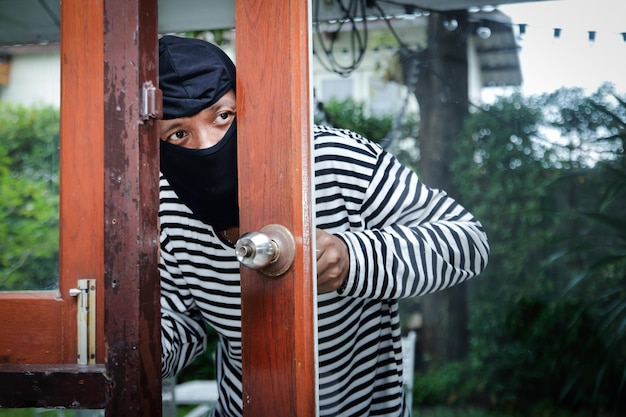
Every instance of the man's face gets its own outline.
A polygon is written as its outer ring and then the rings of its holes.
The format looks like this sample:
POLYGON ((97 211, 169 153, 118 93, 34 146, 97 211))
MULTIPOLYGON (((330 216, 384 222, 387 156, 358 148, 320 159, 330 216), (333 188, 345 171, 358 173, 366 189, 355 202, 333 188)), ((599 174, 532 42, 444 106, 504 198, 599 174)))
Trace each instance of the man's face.
POLYGON ((236 114, 236 99, 234 91, 231 90, 226 93, 216 102, 193 116, 159 121, 160 139, 175 145, 190 149, 203 149, 211 147, 218 143, 222 138, 233 122, 236 114))

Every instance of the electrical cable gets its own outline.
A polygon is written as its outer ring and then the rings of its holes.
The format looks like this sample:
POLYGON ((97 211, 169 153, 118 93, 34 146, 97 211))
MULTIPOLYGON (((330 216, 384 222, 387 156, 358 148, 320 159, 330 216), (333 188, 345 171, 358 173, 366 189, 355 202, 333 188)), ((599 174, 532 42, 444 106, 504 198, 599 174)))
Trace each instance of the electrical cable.
MULTIPOLYGON (((377 18, 384 20, 391 34, 399 46, 399 53, 404 50, 410 53, 418 52, 417 49, 413 50, 402 40, 393 26, 392 18, 384 10, 379 3, 386 3, 393 6, 404 8, 406 13, 414 13, 419 10, 425 14, 439 11, 418 7, 412 4, 391 0, 349 0, 348 5, 344 5, 343 0, 334 0, 342 13, 342 17, 334 21, 337 26, 335 31, 329 33, 322 30, 319 15, 320 4, 321 0, 315 0, 313 20, 318 41, 323 54, 313 51, 320 63, 327 71, 335 73, 343 77, 347 77, 359 67, 363 60, 367 49, 368 39, 368 31, 367 22, 369 18, 367 11, 367 7, 376 9, 378 13, 377 18), (347 64, 341 64, 335 57, 335 44, 345 23, 350 26, 350 43, 352 60, 347 64), (363 24, 362 35, 358 25, 359 21, 363 24), (329 37, 330 43, 324 40, 329 37)), ((384 140, 384 147, 390 146, 398 134, 401 120, 404 116, 408 102, 408 93, 413 91, 417 82, 420 66, 426 64, 422 62, 417 62, 410 68, 411 72, 407 78, 407 95, 404 100, 404 105, 398 116, 393 123, 392 130, 384 140)), ((440 80, 444 85, 448 85, 448 80, 433 71, 434 76, 440 80)), ((465 100, 470 107, 481 109, 481 107, 470 100, 465 100)), ((474 19, 469 20, 476 23, 474 19)))
POLYGON ((343 14, 341 18, 335 21, 337 26, 335 30, 331 32, 322 30, 322 24, 319 18, 319 10, 321 0, 316 0, 314 11, 314 21, 315 31, 321 53, 314 50, 315 55, 320 63, 326 70, 339 74, 340 76, 347 77, 362 63, 366 52, 368 41, 368 35, 366 5, 366 0, 349 0, 347 8, 341 0, 334 0, 343 14), (349 31, 350 41, 350 49, 351 61, 347 64, 342 63, 335 57, 336 52, 335 49, 336 43, 343 28, 346 24, 350 27, 349 31), (363 30, 359 30, 357 21, 362 22, 363 30), (330 38, 328 42, 325 38, 330 38))
POLYGON ((407 48, 408 50, 408 47, 402 39, 401 39, 396 31, 393 26, 390 19, 389 19, 387 14, 383 11, 382 7, 377 3, 379 2, 374 2, 374 6, 379 12, 381 16, 381 17, 385 22, 392 35, 396 41, 397 41, 401 48, 407 48))
MULTIPOLYGON (((334 0, 334 4, 338 7, 342 17, 325 24, 332 24, 336 26, 333 31, 323 30, 324 23, 320 21, 320 4, 322 0, 314 0, 313 18, 318 50, 314 47, 314 54, 324 69, 337 74, 343 77, 347 77, 358 68, 363 61, 368 45, 369 30, 367 23, 372 17, 366 12, 368 8, 374 8, 378 13, 377 18, 384 21, 393 37, 401 48, 409 48, 407 44, 402 40, 393 26, 392 17, 384 11, 377 0, 349 0, 345 5, 343 0, 334 0), (349 32, 349 44, 350 50, 336 51, 336 45, 340 34, 347 25, 349 29, 344 32, 349 32), (345 55, 346 51, 350 56, 350 61, 343 64, 336 54, 341 53, 345 55)), ((407 13, 413 13, 418 9, 414 5, 387 0, 381 1, 404 8, 407 13)), ((427 10, 420 8, 421 11, 430 12, 427 10)))

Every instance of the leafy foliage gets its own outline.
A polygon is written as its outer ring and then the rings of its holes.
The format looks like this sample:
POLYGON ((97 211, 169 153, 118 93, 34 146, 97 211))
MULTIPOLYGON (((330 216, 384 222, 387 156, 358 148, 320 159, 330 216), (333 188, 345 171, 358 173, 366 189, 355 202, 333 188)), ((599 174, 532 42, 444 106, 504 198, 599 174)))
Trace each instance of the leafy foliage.
MULTIPOLYGON (((331 100, 324 104, 323 108, 326 114, 327 122, 336 127, 350 130, 360 134, 369 139, 375 141, 379 141, 386 137, 392 127, 392 117, 389 115, 375 116, 371 116, 366 113, 365 107, 365 103, 357 102, 350 98, 341 101, 331 100)), ((318 124, 321 121, 317 120, 318 124)))
POLYGON ((28 290, 49 288, 56 285, 58 274, 58 235, 59 185, 58 170, 59 118, 58 110, 46 107, 30 109, 20 106, 0 102, 0 193, 2 197, 0 201, 0 290, 28 290))
POLYGON ((368 115, 364 103, 348 98, 341 101, 332 99, 324 104, 319 102, 317 110, 316 123, 324 123, 338 128, 351 130, 372 141, 380 144, 392 153, 404 164, 417 170, 416 164, 419 157, 419 149, 417 141, 419 128, 419 123, 415 115, 410 113, 404 115, 398 121, 393 114, 368 115))
POLYGON ((526 415, 537 415, 553 409, 584 409, 596 414, 604 410, 625 410, 624 387, 626 379, 626 314, 624 230, 623 213, 624 201, 623 162, 624 102, 605 86, 590 97, 584 97, 579 90, 561 90, 549 95, 527 98, 517 95, 502 98, 469 118, 464 137, 459 143, 458 159, 453 167, 463 203, 484 223, 492 248, 489 267, 471 286, 471 355, 461 367, 466 377, 446 397, 521 411, 526 415))
MULTIPOLYGON (((625 102, 607 85, 588 97, 579 89, 564 89, 543 96, 527 97, 518 94, 502 98, 470 116, 457 146, 457 159, 452 167, 461 202, 482 221, 491 243, 490 264, 482 276, 469 284, 470 296, 471 353, 465 361, 446 364, 416 373, 414 395, 415 404, 424 407, 473 405, 523 415, 582 415, 616 413, 624 411, 626 315, 624 229, 623 211, 626 187, 623 156, 625 102)), ((365 131, 363 108, 354 103, 327 103, 327 109, 337 126, 358 129, 367 137, 385 137, 374 129, 365 131)))

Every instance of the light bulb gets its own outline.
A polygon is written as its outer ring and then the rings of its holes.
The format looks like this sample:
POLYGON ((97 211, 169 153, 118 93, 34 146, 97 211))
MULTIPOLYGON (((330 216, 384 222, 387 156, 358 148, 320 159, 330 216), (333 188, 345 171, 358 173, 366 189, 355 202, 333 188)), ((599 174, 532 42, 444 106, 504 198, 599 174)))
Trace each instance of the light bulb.
POLYGON ((488 39, 491 35, 491 29, 488 27, 482 26, 477 28, 476 33, 480 38, 484 39, 488 39))
POLYGON ((458 27, 458 21, 455 19, 446 19, 443 21, 443 25, 446 30, 451 32, 452 31, 456 30, 458 27))

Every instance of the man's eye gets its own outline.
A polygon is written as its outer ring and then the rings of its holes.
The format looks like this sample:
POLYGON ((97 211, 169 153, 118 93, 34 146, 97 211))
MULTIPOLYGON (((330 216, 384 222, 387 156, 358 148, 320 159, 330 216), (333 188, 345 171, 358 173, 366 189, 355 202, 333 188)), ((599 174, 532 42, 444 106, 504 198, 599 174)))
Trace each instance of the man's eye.
POLYGON ((219 114, 218 117, 223 120, 228 120, 228 119, 231 115, 231 113, 229 112, 223 112, 219 114))
POLYGON ((187 135, 185 131, 179 130, 181 131, 177 131, 167 137, 167 140, 171 140, 176 141, 180 140, 186 137, 186 135, 187 135))

